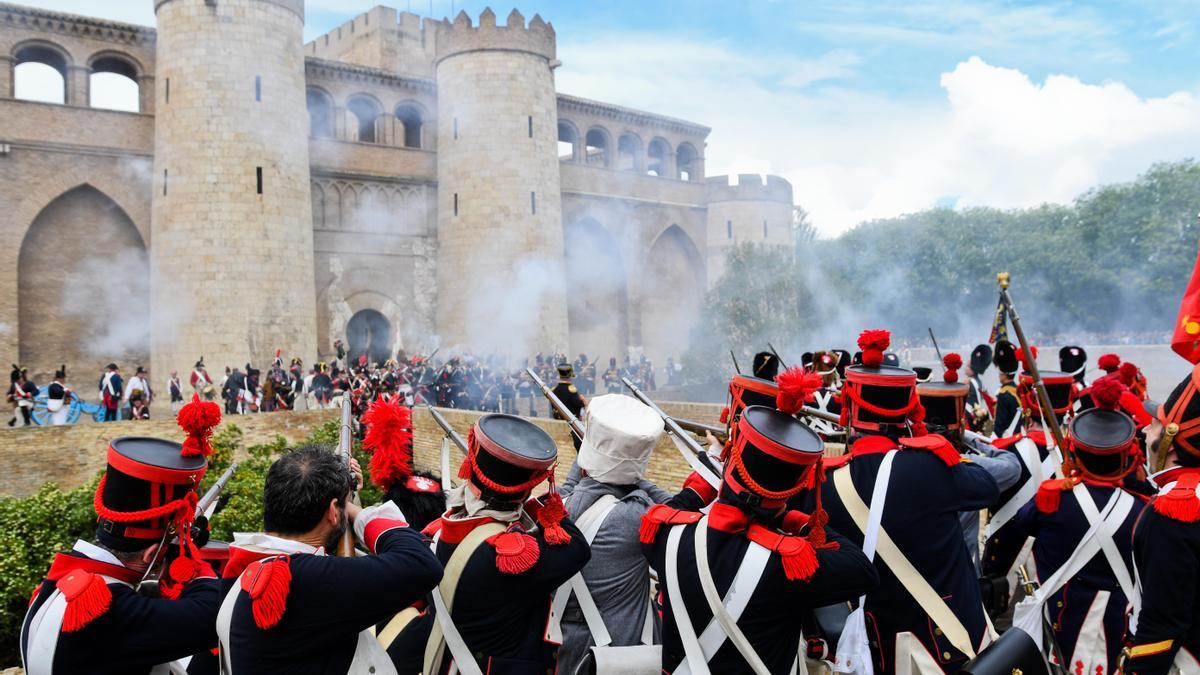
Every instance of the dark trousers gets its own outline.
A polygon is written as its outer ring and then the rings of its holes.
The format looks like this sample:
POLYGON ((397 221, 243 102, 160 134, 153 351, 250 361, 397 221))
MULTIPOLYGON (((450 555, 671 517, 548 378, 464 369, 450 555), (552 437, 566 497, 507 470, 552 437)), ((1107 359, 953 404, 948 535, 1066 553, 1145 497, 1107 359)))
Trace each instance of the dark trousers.
POLYGON ((105 422, 116 421, 118 420, 119 408, 115 409, 105 408, 105 412, 104 419, 105 422))

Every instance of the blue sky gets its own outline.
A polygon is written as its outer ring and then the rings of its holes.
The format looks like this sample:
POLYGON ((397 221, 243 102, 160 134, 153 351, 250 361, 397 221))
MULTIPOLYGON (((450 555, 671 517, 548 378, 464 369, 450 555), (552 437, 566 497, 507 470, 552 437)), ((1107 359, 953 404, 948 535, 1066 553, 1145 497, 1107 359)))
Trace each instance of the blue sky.
MULTIPOLYGON (((1029 2, 922 0, 882 3, 853 0, 669 0, 552 1, 528 0, 518 6, 527 18, 537 12, 556 26, 562 68, 556 73, 560 91, 690 119, 714 127, 706 151, 709 175, 727 172, 779 173, 793 182, 797 202, 806 208, 822 233, 831 236, 865 219, 896 215, 936 205, 1020 207, 1070 200, 1094 184, 1130 180, 1155 161, 1172 161, 1200 154, 1200 43, 1196 3, 1183 1, 1029 2)), ((25 0, 29 4, 152 25, 151 0, 25 0)), ((309 0, 306 33, 310 39, 378 3, 353 0, 309 0)), ((428 15, 430 0, 393 0, 390 5, 428 15)), ((489 2, 455 0, 452 6, 476 16, 489 2)), ((433 0, 435 16, 450 15, 452 0, 433 0)), ((514 5, 491 5, 502 18, 514 5)))

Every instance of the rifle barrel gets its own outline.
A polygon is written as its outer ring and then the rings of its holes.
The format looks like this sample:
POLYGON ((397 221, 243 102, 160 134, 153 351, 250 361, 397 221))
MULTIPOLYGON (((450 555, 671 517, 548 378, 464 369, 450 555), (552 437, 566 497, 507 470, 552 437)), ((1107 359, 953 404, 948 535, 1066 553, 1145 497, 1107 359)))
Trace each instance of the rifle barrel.
POLYGON ((1008 289, 1010 277, 1006 271, 997 275, 1001 296, 1023 352, 1025 362, 1033 380, 1045 424, 1049 427, 1056 444, 1061 450, 1066 448, 1062 430, 1059 423, 1031 349, 1024 333, 1020 318, 1013 303, 1008 289))
POLYGON ((708 433, 711 433, 722 443, 726 442, 727 436, 725 428, 682 418, 673 418, 676 423, 683 429, 691 433, 700 435, 708 433))
POLYGON ((693 456, 689 458, 684 451, 685 460, 708 482, 715 487, 720 486, 722 471, 716 467, 702 446, 678 424, 676 420, 667 414, 626 377, 622 377, 621 381, 640 402, 649 407, 661 417, 669 432, 681 440, 693 456))
POLYGON ((466 442, 454 429, 444 417, 431 404, 426 404, 426 407, 435 421, 445 434, 464 454, 468 454, 468 447, 466 442))
POLYGON ((205 493, 197 502, 196 511, 196 516, 206 515, 208 508, 216 502, 220 494, 224 488, 232 478, 239 465, 234 461, 210 488, 205 493))
MULTIPOLYGON (((339 455, 348 467, 350 462, 353 438, 352 427, 353 420, 350 396, 344 396, 342 400, 342 407, 341 424, 339 436, 339 455)), ((355 557, 354 536, 353 530, 348 527, 338 544, 338 555, 344 557, 355 557)), ((358 493, 356 487, 352 489, 348 500, 358 504, 358 493)))
POLYGON ((566 421, 577 438, 582 440, 584 435, 584 428, 582 423, 578 419, 531 368, 526 368, 525 371, 532 379, 534 383, 538 386, 556 412, 566 421))

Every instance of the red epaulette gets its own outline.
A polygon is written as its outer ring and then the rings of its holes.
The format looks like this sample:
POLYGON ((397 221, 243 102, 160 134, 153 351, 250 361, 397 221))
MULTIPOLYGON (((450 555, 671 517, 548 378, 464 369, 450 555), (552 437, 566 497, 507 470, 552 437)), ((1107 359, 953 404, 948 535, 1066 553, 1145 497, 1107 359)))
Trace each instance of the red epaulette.
POLYGON ((1015 435, 990 441, 990 444, 997 449, 1008 449, 1014 445, 1024 437, 1021 433, 1015 435))
POLYGON ((1046 514, 1056 513, 1061 503, 1063 493, 1072 490, 1079 481, 1069 478, 1044 480, 1039 486, 1034 499, 1035 505, 1039 512, 1046 514))
POLYGON ((960 463, 961 458, 955 447, 945 437, 935 434, 927 434, 927 435, 910 438, 899 438, 899 444, 905 448, 924 450, 932 453, 948 466, 952 467, 960 463))
POLYGON ((265 630, 273 627, 281 620, 285 611, 292 577, 290 569, 290 556, 283 555, 262 559, 249 564, 241 575, 240 588, 250 596, 253 618, 258 627, 265 630))
POLYGON ((540 551, 537 540, 532 536, 519 529, 514 528, 492 536, 485 540, 494 549, 497 569, 504 574, 519 574, 529 570, 537 563, 540 557, 540 551))
POLYGON ((1200 520, 1200 497, 1197 493, 1197 487, 1200 483, 1200 473, 1190 472, 1180 476, 1172 489, 1155 497, 1152 503, 1154 510, 1165 517, 1187 523, 1193 523, 1200 520))
POLYGON ((653 544, 662 525, 675 525, 697 523, 704 515, 698 512, 679 510, 663 504, 655 504, 642 517, 639 532, 639 540, 645 544, 653 544))
POLYGON ((793 534, 777 532, 755 522, 748 527, 747 535, 749 539, 780 556, 785 575, 790 580, 808 580, 815 574, 819 565, 815 549, 807 538, 793 534))
POLYGON ((130 584, 136 583, 142 577, 139 573, 124 567, 88 558, 60 553, 56 554, 46 578, 54 582, 58 591, 62 593, 66 601, 61 627, 63 632, 71 632, 81 629, 107 612, 112 601, 112 593, 105 576, 130 584))
POLYGON ((848 465, 853 457, 848 451, 847 453, 837 456, 831 457, 826 457, 821 460, 823 469, 827 473, 835 469, 848 465))

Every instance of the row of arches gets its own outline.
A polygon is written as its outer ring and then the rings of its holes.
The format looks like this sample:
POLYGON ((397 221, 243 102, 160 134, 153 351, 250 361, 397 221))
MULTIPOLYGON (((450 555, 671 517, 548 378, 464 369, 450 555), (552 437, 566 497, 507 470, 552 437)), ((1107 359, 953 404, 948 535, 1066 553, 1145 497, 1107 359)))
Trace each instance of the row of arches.
POLYGON ((614 144, 612 135, 605 127, 593 126, 582 134, 577 126, 569 120, 560 119, 558 123, 558 142, 560 161, 583 164, 648 175, 691 181, 703 179, 699 153, 691 143, 682 143, 673 151, 668 141, 660 137, 653 137, 647 145, 635 132, 626 131, 619 136, 614 144))
POLYGON ((110 50, 103 50, 91 55, 83 64, 76 64, 67 50, 55 43, 43 40, 33 40, 18 44, 11 52, 13 97, 17 99, 136 112, 141 110, 141 85, 145 72, 138 60, 127 53, 110 50), (80 70, 86 79, 82 80, 73 73, 80 70))
POLYGON ((415 101, 403 101, 388 111, 374 95, 363 93, 352 94, 339 104, 329 92, 321 88, 310 86, 305 93, 310 122, 310 136, 314 138, 326 138, 366 143, 386 144, 418 149, 427 147, 432 144, 428 123, 431 118, 426 107, 415 101))

